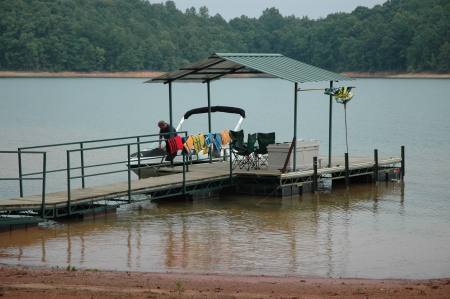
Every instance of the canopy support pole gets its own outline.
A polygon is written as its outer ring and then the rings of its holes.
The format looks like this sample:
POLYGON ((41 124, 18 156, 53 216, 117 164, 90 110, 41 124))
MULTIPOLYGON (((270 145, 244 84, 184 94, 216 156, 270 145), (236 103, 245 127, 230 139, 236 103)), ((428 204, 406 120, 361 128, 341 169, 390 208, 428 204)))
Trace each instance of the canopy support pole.
MULTIPOLYGON (((173 119, 172 114, 173 116, 172 105, 172 82, 169 82, 169 111, 170 125, 173 126, 173 119)), ((170 138, 173 138, 173 134, 172 130, 168 130, 170 131, 170 138)))
POLYGON ((210 85, 210 81, 207 81, 207 88, 208 106, 208 124, 209 132, 212 133, 211 120, 211 100, 210 85))
POLYGON ((294 146, 293 151, 294 149, 293 162, 293 170, 295 173, 296 169, 296 163, 297 145, 297 98, 298 82, 295 83, 294 96, 294 146))
MULTIPOLYGON (((332 102, 333 98, 331 94, 330 96, 329 101, 329 146, 328 163, 328 167, 330 168, 332 164, 332 102)), ((330 88, 334 87, 333 86, 333 81, 330 81, 330 88)))
MULTIPOLYGON (((207 91, 208 109, 208 125, 209 133, 212 133, 211 118, 211 98, 210 85, 210 81, 207 81, 207 91)), ((211 143, 209 153, 209 163, 212 163, 212 154, 213 146, 211 143)))

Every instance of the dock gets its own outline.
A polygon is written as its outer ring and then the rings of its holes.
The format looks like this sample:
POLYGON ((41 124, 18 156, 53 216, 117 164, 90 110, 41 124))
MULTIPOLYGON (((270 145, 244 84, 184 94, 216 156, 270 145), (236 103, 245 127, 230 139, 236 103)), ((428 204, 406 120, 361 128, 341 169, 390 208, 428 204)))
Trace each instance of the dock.
MULTIPOLYGON (((219 196, 221 192, 277 197, 298 196, 305 193, 318 192, 321 182, 342 183, 348 188, 354 182, 373 182, 402 179, 405 174, 405 163, 404 146, 400 158, 378 158, 377 148, 373 157, 348 157, 348 146, 344 157, 334 157, 332 153, 332 105, 334 101, 345 105, 353 96, 349 91, 356 86, 333 87, 333 82, 352 81, 353 79, 297 61, 279 54, 255 53, 215 53, 209 57, 147 81, 144 83, 162 83, 168 85, 169 123, 173 125, 172 84, 177 82, 205 84, 208 101, 208 105, 190 110, 183 115, 180 125, 193 114, 208 113, 208 125, 204 127, 204 133, 218 135, 214 140, 217 144, 203 142, 205 147, 219 151, 228 145, 228 151, 215 156, 210 150, 209 163, 213 157, 229 161, 191 165, 186 168, 186 157, 192 161, 201 161, 198 146, 202 144, 200 135, 196 135, 196 147, 193 152, 193 137, 187 131, 169 130, 165 133, 27 147, 20 148, 16 151, 0 151, 0 154, 18 155, 18 178, 0 178, 0 180, 19 180, 19 197, 0 201, 0 232, 14 229, 24 225, 28 228, 40 221, 65 217, 92 217, 113 213, 119 206, 147 200, 170 199, 201 200, 219 196), (247 132, 247 141, 241 140, 238 133, 246 112, 238 107, 211 106, 211 83, 233 74, 264 74, 292 82, 293 99, 283 99, 292 103, 292 142, 276 143, 275 132, 247 132), (319 157, 317 140, 306 143, 298 139, 298 97, 304 91, 319 90, 323 92, 326 87, 329 104, 328 157, 319 157), (170 137, 166 145, 175 147, 182 159, 182 166, 160 169, 164 155, 144 156, 142 149, 160 143, 160 137, 170 137), (234 130, 236 145, 231 145, 231 137, 222 130, 212 131, 212 112, 221 112, 239 114, 240 118, 234 130), (87 188, 85 182, 95 176, 103 176, 127 171, 127 179, 123 182, 87 188), (232 150, 246 143, 247 147, 242 148, 235 160, 250 161, 258 154, 257 160, 267 154, 268 164, 262 167, 256 163, 246 163, 251 169, 232 169, 232 150), (46 193, 46 186, 50 186, 46 174, 56 174, 66 179, 65 191, 46 193), (41 195, 24 196, 24 184, 26 180, 42 180, 41 195), (136 178, 132 173, 131 167, 135 170, 156 170, 160 176, 143 179, 136 178), (323 89, 301 89, 298 84, 308 82, 327 82, 323 89), (28 173, 25 156, 33 159, 28 173), (184 145, 174 139, 182 136, 186 138, 184 145), (150 160, 157 156, 161 162, 153 164, 150 160), (47 156, 60 154, 49 162, 47 156), (82 187, 77 189, 71 186, 80 183, 82 187), (42 161, 41 166, 36 166, 37 160, 42 161), (258 150, 253 149, 257 139, 258 150), (272 133, 273 139, 265 140, 272 133), (178 136, 173 136, 172 131, 176 131, 178 136), (256 138, 262 135, 266 135, 261 139, 256 138)), ((177 159, 166 154, 165 159, 177 159)))
MULTIPOLYGON (((223 192, 261 196, 283 197, 300 195, 317 191, 318 183, 326 181, 336 182, 345 180, 347 174, 351 182, 367 182, 395 180, 400 178, 402 158, 379 158, 378 163, 369 157, 355 157, 349 158, 349 168, 347 173, 344 157, 333 157, 333 166, 285 173, 278 171, 268 171, 266 167, 248 170, 236 168, 230 172, 231 164, 227 161, 189 165, 189 171, 183 173, 183 166, 160 168, 160 176, 142 179, 135 179, 129 182, 123 182, 105 185, 56 192, 45 194, 45 202, 42 195, 36 195, 10 199, 0 201, 0 232, 16 230, 14 228, 29 228, 37 225, 39 219, 55 219, 68 216, 85 217, 94 217, 107 214, 114 213, 121 205, 150 200, 179 198, 187 200, 202 200, 217 197, 223 192), (16 216, 11 218, 7 216, 16 216)), ((328 164, 327 157, 319 157, 324 166, 328 164)))

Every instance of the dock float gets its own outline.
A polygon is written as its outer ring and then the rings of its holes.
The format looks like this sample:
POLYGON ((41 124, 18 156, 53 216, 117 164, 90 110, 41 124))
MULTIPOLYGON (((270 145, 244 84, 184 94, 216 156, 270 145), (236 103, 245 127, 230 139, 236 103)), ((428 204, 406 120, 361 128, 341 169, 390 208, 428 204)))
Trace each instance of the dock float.
MULTIPOLYGON (((181 166, 160 168, 160 176, 143 179, 105 185, 71 190, 47 193, 43 202, 42 195, 36 195, 10 199, 0 200, 0 231, 14 230, 12 226, 21 223, 20 228, 36 227, 39 219, 55 219, 68 216, 83 217, 93 217, 113 213, 122 205, 148 200, 181 198, 187 200, 200 200, 218 197, 223 192, 263 196, 279 197, 294 196, 317 191, 317 184, 325 181, 342 182, 346 176, 345 157, 333 157, 333 166, 292 172, 282 173, 278 171, 268 171, 267 167, 247 170, 235 169, 230 173, 230 163, 226 161, 222 162, 198 164, 189 166, 189 171, 184 174, 181 166)), ((365 157, 351 157, 349 161, 348 176, 352 182, 369 182, 396 180, 401 177, 402 158, 380 158, 376 164, 373 158, 365 157)), ((328 164, 327 157, 319 157, 324 165, 328 164)))

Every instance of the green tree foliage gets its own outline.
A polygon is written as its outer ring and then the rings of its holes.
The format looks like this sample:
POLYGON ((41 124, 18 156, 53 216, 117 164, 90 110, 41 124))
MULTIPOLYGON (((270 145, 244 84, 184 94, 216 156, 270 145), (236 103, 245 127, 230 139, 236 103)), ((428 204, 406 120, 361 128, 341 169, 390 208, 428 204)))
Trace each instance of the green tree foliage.
POLYGON ((266 8, 257 19, 243 15, 228 22, 218 14, 211 16, 206 5, 197 10, 192 7, 183 12, 177 9, 175 2, 154 3, 144 0, 0 0, 0 70, 27 71, 129 71, 149 70, 169 71, 221 52, 250 53, 280 53, 300 61, 337 72, 351 71, 364 72, 391 71, 428 71, 448 73, 450 65, 450 2, 446 0, 387 0, 384 4, 369 8, 360 6, 350 13, 336 13, 317 20, 281 15, 276 7, 266 8))

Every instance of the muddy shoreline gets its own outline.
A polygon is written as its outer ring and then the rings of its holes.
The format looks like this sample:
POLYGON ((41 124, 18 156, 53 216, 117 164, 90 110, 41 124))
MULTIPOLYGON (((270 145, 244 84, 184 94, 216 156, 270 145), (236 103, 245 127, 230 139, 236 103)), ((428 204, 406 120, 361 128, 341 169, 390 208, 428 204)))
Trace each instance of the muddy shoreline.
POLYGON ((399 279, 375 279, 298 277, 250 276, 207 274, 131 272, 111 271, 98 271, 94 269, 78 269, 74 270, 6 265, 0 265, 0 297, 5 298, 32 298, 36 299, 45 298, 129 298, 225 298, 229 299, 252 298, 370 298, 415 298, 419 296, 426 296, 434 298, 450 298, 450 279, 405 280, 399 279), (179 288, 176 283, 180 284, 179 288))
MULTIPOLYGON (((58 78, 148 78, 148 79, 157 77, 165 73, 163 72, 146 71, 138 72, 28 72, 6 71, 0 71, 0 77, 5 77, 24 78, 28 77, 45 78, 49 78, 53 77, 58 78)), ((439 78, 446 79, 450 78, 450 74, 420 73, 406 73, 402 74, 386 72, 380 73, 365 73, 348 72, 340 74, 352 78, 431 78, 429 79, 439 78)), ((233 75, 229 77, 268 77, 263 75, 233 75)))

